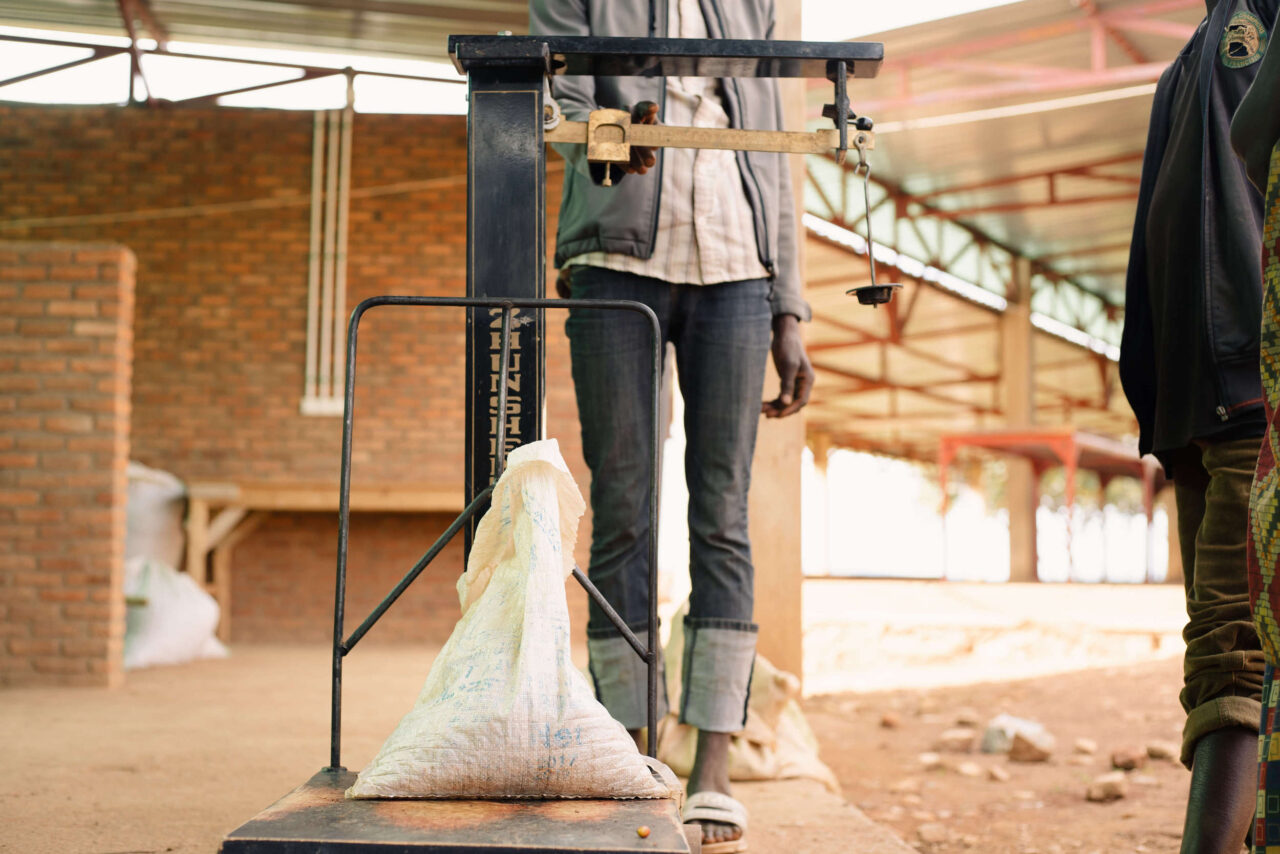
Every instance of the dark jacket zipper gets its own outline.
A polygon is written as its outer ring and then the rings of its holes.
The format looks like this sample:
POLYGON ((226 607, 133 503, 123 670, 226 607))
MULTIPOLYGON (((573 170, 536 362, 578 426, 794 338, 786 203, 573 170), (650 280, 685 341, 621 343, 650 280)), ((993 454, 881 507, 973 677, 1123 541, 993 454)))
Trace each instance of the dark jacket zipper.
POLYGON ((1236 7, 1236 0, 1222 0, 1207 19, 1200 65, 1197 71, 1197 84, 1200 94, 1200 107, 1202 122, 1201 179, 1203 190, 1201 206, 1201 241, 1202 293, 1206 334, 1213 357, 1212 376, 1219 404, 1214 411, 1220 421, 1227 422, 1230 418, 1229 410, 1224 404, 1223 384, 1216 353, 1215 334, 1212 309, 1213 279, 1208 230, 1211 215, 1208 146, 1210 130, 1209 100, 1213 92, 1213 80, 1217 53, 1215 39, 1221 38, 1220 27, 1215 27, 1214 22, 1222 8, 1236 7))
MULTIPOLYGON (((657 166, 654 177, 656 184, 648 243, 648 253, 647 258, 652 258, 654 250, 662 200, 662 179, 664 163, 663 151, 659 150, 656 155, 657 166)), ((657 12, 655 0, 650 0, 649 29, 650 37, 657 37, 657 12)), ((662 78, 659 93, 659 117, 665 117, 666 87, 665 78, 662 78)))

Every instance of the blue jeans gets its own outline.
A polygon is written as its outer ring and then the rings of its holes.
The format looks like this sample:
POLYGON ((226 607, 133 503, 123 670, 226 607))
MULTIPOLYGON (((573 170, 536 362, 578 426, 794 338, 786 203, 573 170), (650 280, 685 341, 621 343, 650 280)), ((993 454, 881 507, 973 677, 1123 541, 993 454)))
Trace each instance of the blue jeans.
MULTIPOLYGON (((689 492, 690 572, 692 588, 686 634, 680 716, 682 722, 713 732, 736 732, 744 726, 757 629, 753 619, 753 569, 748 532, 748 490, 771 334, 770 282, 760 279, 706 286, 678 285, 601 268, 578 267, 571 272, 571 289, 574 299, 627 299, 647 304, 659 318, 663 342, 674 344, 680 387, 685 403, 685 473, 689 492)), ((635 313, 583 309, 571 311, 566 324, 581 424, 584 455, 592 473, 593 533, 588 574, 625 621, 643 637, 648 613, 649 457, 652 346, 649 325, 635 313)), ((592 606, 588 624, 588 643, 597 693, 612 715, 631 730, 645 725, 646 669, 599 608, 592 606)))

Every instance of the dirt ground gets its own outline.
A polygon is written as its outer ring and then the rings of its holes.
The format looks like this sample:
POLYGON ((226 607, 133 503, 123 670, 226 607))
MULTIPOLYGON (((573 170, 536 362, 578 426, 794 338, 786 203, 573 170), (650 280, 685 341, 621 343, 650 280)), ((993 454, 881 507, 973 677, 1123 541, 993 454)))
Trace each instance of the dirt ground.
MULTIPOLYGON (((223 837, 327 765, 329 745, 328 649, 320 647, 248 647, 235 647, 231 658, 130 673, 123 688, 111 691, 84 689, 10 689, 0 695, 0 852, 34 854, 215 854, 223 837)), ((742 784, 737 791, 759 826, 750 828, 753 853, 825 851, 834 837, 863 854, 902 854, 908 850, 891 834, 812 780, 742 784)), ((373 644, 350 657, 346 668, 342 761, 349 769, 363 768, 417 696, 434 651, 373 644)))
POLYGON ((1026 680, 953 687, 926 691, 899 690, 872 694, 823 696, 806 701, 808 717, 821 743, 822 757, 838 776, 846 798, 870 817, 923 851, 939 854, 966 851, 1054 854, 1058 852, 1177 852, 1190 774, 1174 761, 1153 761, 1129 775, 1129 795, 1106 804, 1086 802, 1085 789, 1094 776, 1110 770, 1110 752, 1123 748, 1144 749, 1148 741, 1178 742, 1184 717, 1176 696, 1181 684, 1181 659, 1173 658, 1122 667, 1078 672, 1026 680), (1056 739, 1052 760, 1038 764, 1012 763, 1001 755, 939 753, 946 767, 926 772, 918 759, 921 753, 934 751, 938 736, 961 718, 976 717, 983 725, 1000 711, 1041 722, 1056 739), (1097 743, 1096 755, 1073 754, 1073 744, 1082 737, 1097 743), (966 777, 955 769, 969 761, 981 767, 980 777, 966 777), (1000 766, 1010 774, 1007 782, 990 780, 987 769, 1000 766), (881 725, 886 713, 901 722, 895 729, 881 725))
MULTIPOLYGON (((1180 664, 1167 661, 1021 681, 932 690, 832 695, 805 701, 809 718, 821 741, 823 757, 839 776, 846 799, 880 824, 878 828, 813 782, 742 785, 738 790, 753 812, 752 851, 758 854, 842 851, 901 852, 886 827, 926 852, 1169 852, 1177 850, 1188 773, 1174 763, 1152 762, 1132 782, 1129 798, 1107 805, 1085 803, 1083 791, 1091 776, 1104 770, 1112 748, 1176 739, 1181 717, 1176 698, 1180 664), (1042 721, 1057 738, 1058 750, 1047 765, 1016 765, 992 757, 943 754, 952 769, 966 761, 1009 769, 1009 782, 964 777, 955 770, 923 771, 917 759, 960 714, 985 719, 1001 711, 1042 721), (1100 749, 1088 767, 1068 763, 1072 745, 1079 736, 1094 739, 1100 749), (946 841, 924 844, 918 834, 922 825, 940 825, 946 841), (895 730, 880 725, 886 711, 901 718, 895 730)), ((327 649, 243 647, 230 659, 133 673, 121 690, 21 689, 0 694, 0 769, 0 851, 28 854, 141 854, 215 851, 222 836, 315 772, 327 760, 327 649)), ((347 675, 343 760, 348 767, 361 768, 415 697, 431 657, 431 651, 374 647, 351 658, 347 675)))
MULTIPOLYGON (((813 781, 741 784, 734 791, 750 808, 752 854, 910 854, 899 838, 928 854, 966 851, 1029 854, 1177 851, 1189 774, 1174 762, 1153 762, 1131 776, 1128 797, 1108 805, 1085 802, 1084 789, 1094 776, 1108 770, 1111 750, 1178 739, 1183 716, 1178 702, 1182 592, 1173 586, 983 585, 816 581, 805 585, 805 685, 825 694, 803 702, 825 760, 841 781, 843 799, 813 781), (941 754, 945 768, 926 772, 918 760, 959 717, 985 723, 1000 711, 1041 722, 1057 740, 1048 763, 1028 765, 980 754, 941 754), (1076 758, 1071 749, 1079 737, 1097 742, 1096 756, 1076 758), (992 767, 1007 769, 1007 782, 987 778, 992 767), (966 761, 978 765, 976 778, 959 773, 966 761), (897 718, 896 728, 881 726, 886 713, 897 718)), ((321 646, 235 646, 231 658, 129 673, 122 689, 8 689, 0 697, 0 852, 28 854, 214 854, 222 837, 312 775, 328 761, 329 649, 321 646)), ((342 761, 348 768, 363 768, 416 697, 435 650, 381 644, 375 637, 346 660, 342 761)))

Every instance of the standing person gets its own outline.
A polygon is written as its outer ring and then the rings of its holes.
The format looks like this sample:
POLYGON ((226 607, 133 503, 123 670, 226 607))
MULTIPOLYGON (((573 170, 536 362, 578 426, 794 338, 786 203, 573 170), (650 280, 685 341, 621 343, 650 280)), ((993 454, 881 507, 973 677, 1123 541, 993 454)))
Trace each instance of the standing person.
MULTIPOLYGON (((603 186, 604 168, 586 163, 583 145, 560 148, 567 160, 555 258, 573 298, 631 299, 647 304, 657 314, 665 343, 673 344, 686 418, 691 583, 679 717, 700 731, 684 819, 701 823, 706 854, 745 850, 746 811, 729 793, 728 754, 731 734, 743 728, 758 629, 753 620, 753 567, 748 533, 747 500, 758 418, 791 416, 807 403, 814 377, 798 328, 811 314, 800 294, 794 204, 787 158, 773 153, 635 149, 627 167, 610 167, 611 186, 603 186), (761 404, 766 363, 771 350, 782 385, 777 398, 761 404)), ((593 533, 589 577, 642 638, 648 610, 648 468, 650 337, 647 324, 629 313, 574 310, 566 321, 586 460, 592 472, 593 533)), ((555 77, 552 91, 568 120, 586 120, 591 109, 631 109, 635 121, 714 127, 783 128, 777 82, 771 79, 555 77)), ((773 0, 700 0, 531 0, 531 32, 537 34, 755 39, 771 38, 774 21, 773 0)), ((646 677, 643 664, 594 605, 587 623, 591 673, 604 706, 639 739, 645 720, 646 677)))
POLYGON ((1280 449, 1280 229, 1280 50, 1268 50, 1258 67, 1257 76, 1235 114, 1231 128, 1232 145, 1245 164, 1249 179, 1265 196, 1261 268, 1264 281, 1260 360, 1267 424, 1250 497, 1249 584, 1254 619, 1266 660, 1262 694, 1264 705, 1260 728, 1258 793, 1253 831, 1253 849, 1260 854, 1280 844, 1280 762, 1272 761, 1280 755, 1275 669, 1280 663, 1280 588, 1275 579, 1280 565, 1280 449))
POLYGON ((1140 426, 1140 452, 1156 454, 1174 481, 1188 614, 1182 704, 1186 712, 1181 759, 1192 773, 1182 844, 1182 852, 1239 852, 1249 828, 1256 795, 1256 742, 1264 661, 1249 610, 1246 556, 1249 493, 1265 422, 1258 364, 1262 293, 1260 258, 1262 199, 1231 152, 1228 123, 1257 72, 1275 15, 1277 0, 1206 0, 1207 15, 1188 44, 1162 76, 1154 100, 1129 263, 1120 379, 1140 426))

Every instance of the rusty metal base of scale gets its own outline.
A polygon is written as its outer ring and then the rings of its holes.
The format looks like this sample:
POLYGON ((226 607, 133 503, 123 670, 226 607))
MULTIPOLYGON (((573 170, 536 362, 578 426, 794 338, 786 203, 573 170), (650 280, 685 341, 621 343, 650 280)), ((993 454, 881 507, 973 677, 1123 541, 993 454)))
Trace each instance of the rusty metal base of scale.
POLYGON ((349 800, 343 793, 356 779, 355 772, 322 770, 301 786, 227 836, 221 847, 222 854, 419 854, 482 854, 504 852, 531 854, 578 852, 597 854, 698 854, 700 831, 688 842, 675 800, 561 800, 555 801, 349 800), (649 827, 649 835, 643 839, 636 830, 649 827))

